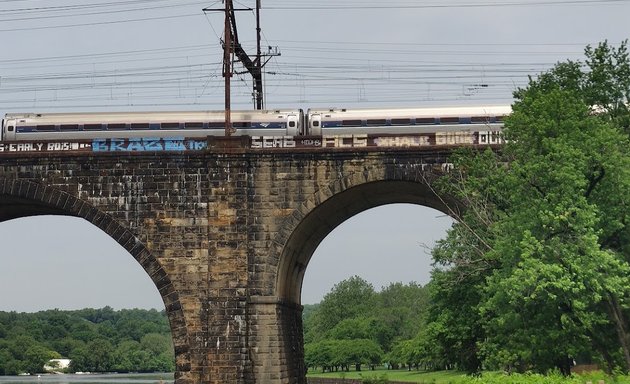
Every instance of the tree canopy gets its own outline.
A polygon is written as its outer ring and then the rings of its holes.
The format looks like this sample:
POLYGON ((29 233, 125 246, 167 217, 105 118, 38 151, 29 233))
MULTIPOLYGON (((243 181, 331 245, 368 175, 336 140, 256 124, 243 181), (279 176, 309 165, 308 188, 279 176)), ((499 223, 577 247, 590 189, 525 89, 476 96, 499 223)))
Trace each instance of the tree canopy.
POLYGON ((413 337, 422 326, 425 311, 428 304, 428 294, 426 288, 414 283, 405 284, 393 283, 378 292, 365 280, 356 275, 335 285, 318 306, 305 306, 304 317, 305 349, 305 362, 308 367, 320 367, 326 370, 344 369, 349 370, 351 366, 360 371, 363 364, 372 367, 386 360, 386 353, 390 352, 395 344, 402 340, 413 337))
POLYGON ((445 177, 441 190, 462 200, 468 208, 433 252, 438 268, 433 275, 427 342, 439 345, 445 361, 471 371, 479 370, 482 365, 520 371, 533 370, 544 372, 554 367, 567 374, 575 360, 601 361, 610 369, 630 369, 630 349, 627 320, 630 295, 629 211, 630 181, 629 121, 630 69, 626 41, 615 48, 605 42, 585 49, 586 62, 564 62, 530 80, 527 87, 516 91, 512 114, 506 119, 504 133, 505 143, 501 152, 463 152, 455 158, 455 171, 445 177))
POLYGON ((165 313, 154 310, 141 310, 137 309, 115 311, 109 307, 99 309, 86 309, 74 311, 51 310, 34 313, 0 312, 0 375, 13 375, 21 373, 37 373, 44 372, 44 364, 54 358, 71 358, 70 371, 109 372, 172 372, 174 368, 174 353, 168 320, 165 313))

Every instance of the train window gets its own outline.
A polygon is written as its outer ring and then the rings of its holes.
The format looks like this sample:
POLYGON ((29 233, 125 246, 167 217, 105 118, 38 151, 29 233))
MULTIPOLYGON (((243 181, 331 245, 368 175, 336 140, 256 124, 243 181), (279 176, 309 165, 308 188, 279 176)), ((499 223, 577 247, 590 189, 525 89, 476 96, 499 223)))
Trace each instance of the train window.
POLYGON ((185 122, 184 124, 184 128, 189 129, 203 128, 203 123, 201 122, 185 122))
POLYGON ((164 122, 160 124, 160 128, 163 129, 179 129, 179 123, 177 122, 164 122))
POLYGON ((362 121, 360 120, 343 120, 342 122, 342 126, 362 126, 362 121))
POLYGON ((394 118, 396 119, 391 119, 391 125, 410 125, 411 123, 411 119, 407 118, 394 118))
POLYGON ((504 117, 506 116, 497 116, 494 118, 496 122, 502 122, 504 121, 504 117))
POLYGON ((292 128, 296 127, 296 122, 294 121, 289 121, 289 127, 292 128))
POLYGON ((77 124, 62 124, 64 125, 60 125, 60 130, 63 131, 78 131, 79 127, 77 124))
POLYGON ((486 124, 484 123, 488 123, 492 120, 491 119, 490 117, 482 116, 472 116, 470 119, 473 124, 477 123, 486 124))
POLYGON ((249 128, 251 126, 250 123, 251 122, 233 122, 233 124, 232 124, 234 128, 249 128))
POLYGON ((13 132, 14 128, 14 126, 8 126, 8 130, 9 132, 13 132))
POLYGON ((56 131, 56 126, 54 125, 37 125, 36 127, 37 131, 45 132, 56 131))
POLYGON ((123 130, 127 129, 127 125, 124 123, 112 123, 107 125, 107 129, 110 130, 123 130))
POLYGON ((209 122, 208 124, 209 128, 225 128, 225 123, 223 122, 209 122))
POLYGON ((386 120, 384 119, 368 119, 367 121, 367 125, 370 126, 382 126, 386 125, 386 120))
POLYGON ((91 131, 102 130, 102 124, 84 124, 83 126, 83 130, 86 131, 91 131))
POLYGON ((140 130, 145 129, 149 129, 149 124, 147 123, 131 123, 131 129, 136 129, 140 130))
POLYGON ((459 124, 460 120, 459 117, 441 117, 440 119, 440 123, 443 124, 449 124, 447 123, 454 124, 459 124))
POLYGON ((417 125, 432 125, 436 123, 434 118, 428 118, 424 117, 426 118, 416 118, 415 120, 417 125))
POLYGON ((320 121, 318 120, 313 120, 312 122, 312 126, 315 127, 319 127, 320 125, 320 121))

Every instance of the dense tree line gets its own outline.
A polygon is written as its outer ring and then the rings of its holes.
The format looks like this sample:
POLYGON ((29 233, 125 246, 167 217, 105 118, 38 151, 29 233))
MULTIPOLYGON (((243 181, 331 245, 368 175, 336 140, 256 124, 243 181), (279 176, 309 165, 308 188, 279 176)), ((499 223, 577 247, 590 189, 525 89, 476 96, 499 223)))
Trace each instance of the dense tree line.
POLYGON ((174 372, 174 353, 168 319, 163 311, 134 309, 114 311, 110 306, 100 309, 87 309, 71 311, 51 310, 32 313, 0 312, 0 375, 13 375, 21 373, 36 373, 43 372, 44 364, 54 358, 71 358, 70 371, 97 372, 174 372))
POLYGON ((421 329, 428 302, 428 292, 426 288, 414 283, 407 284, 393 283, 378 292, 367 282, 358 276, 354 276, 335 285, 319 304, 312 306, 304 306, 305 362, 308 367, 314 368, 318 367, 327 370, 347 370, 352 369, 361 370, 363 366, 373 367, 389 360, 388 355, 396 343, 413 337, 421 329))

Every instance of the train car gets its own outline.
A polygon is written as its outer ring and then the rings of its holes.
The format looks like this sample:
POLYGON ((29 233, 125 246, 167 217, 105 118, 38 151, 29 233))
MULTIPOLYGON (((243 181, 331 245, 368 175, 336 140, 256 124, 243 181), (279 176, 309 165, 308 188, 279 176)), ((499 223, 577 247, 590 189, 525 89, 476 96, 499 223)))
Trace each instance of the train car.
POLYGON ((371 134, 397 133, 402 134, 425 133, 459 131, 478 131, 479 129, 492 131, 501 129, 504 117, 511 113, 511 106, 482 106, 480 107, 422 108, 365 109, 308 109, 306 116, 307 131, 311 135, 333 135, 362 133, 371 134))
MULTIPOLYGON (((41 113, 7 114, 2 122, 2 129, 0 133, 0 140, 7 141, 36 140, 77 139, 147 137, 192 137, 223 136, 225 132, 225 111, 190 111, 188 112, 142 112, 120 113, 41 113)), ((304 115, 302 110, 252 110, 250 111, 232 111, 231 116, 232 125, 235 129, 234 135, 269 136, 295 136, 304 134, 304 115)))

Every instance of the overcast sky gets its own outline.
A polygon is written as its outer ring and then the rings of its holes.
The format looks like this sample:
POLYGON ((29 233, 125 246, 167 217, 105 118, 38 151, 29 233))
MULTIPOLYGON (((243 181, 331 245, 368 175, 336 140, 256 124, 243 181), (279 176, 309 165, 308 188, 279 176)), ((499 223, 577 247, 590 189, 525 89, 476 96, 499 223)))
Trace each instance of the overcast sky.
MULTIPOLYGON (((581 59, 584 46, 606 40, 615 45, 630 36, 630 1, 545 0, 388 0, 324 0, 312 1, 262 0, 263 51, 274 53, 265 67, 266 107, 273 108, 412 106, 510 104, 512 90, 526 84, 528 74, 534 75, 565 59, 581 59)), ((222 109, 224 100, 221 73, 221 48, 222 14, 201 10, 221 8, 222 3, 187 0, 0 0, 0 114, 15 112, 222 109)), ((35 217, 0 223, 0 310, 33 311, 52 308, 115 307, 164 308, 156 290, 135 261, 105 234, 79 218, 35 217)), ((378 289, 394 281, 427 283, 431 264, 425 246, 442 237, 452 221, 439 212, 415 205, 390 205, 364 212, 343 223, 324 240, 307 268, 302 303, 318 302, 334 284, 355 274, 363 277, 378 289)), ((233 109, 252 109, 251 78, 243 72, 233 78, 233 109)), ((255 53, 254 14, 248 10, 237 13, 239 40, 250 56, 255 53)), ((235 2, 236 8, 254 7, 254 0, 235 2)))

